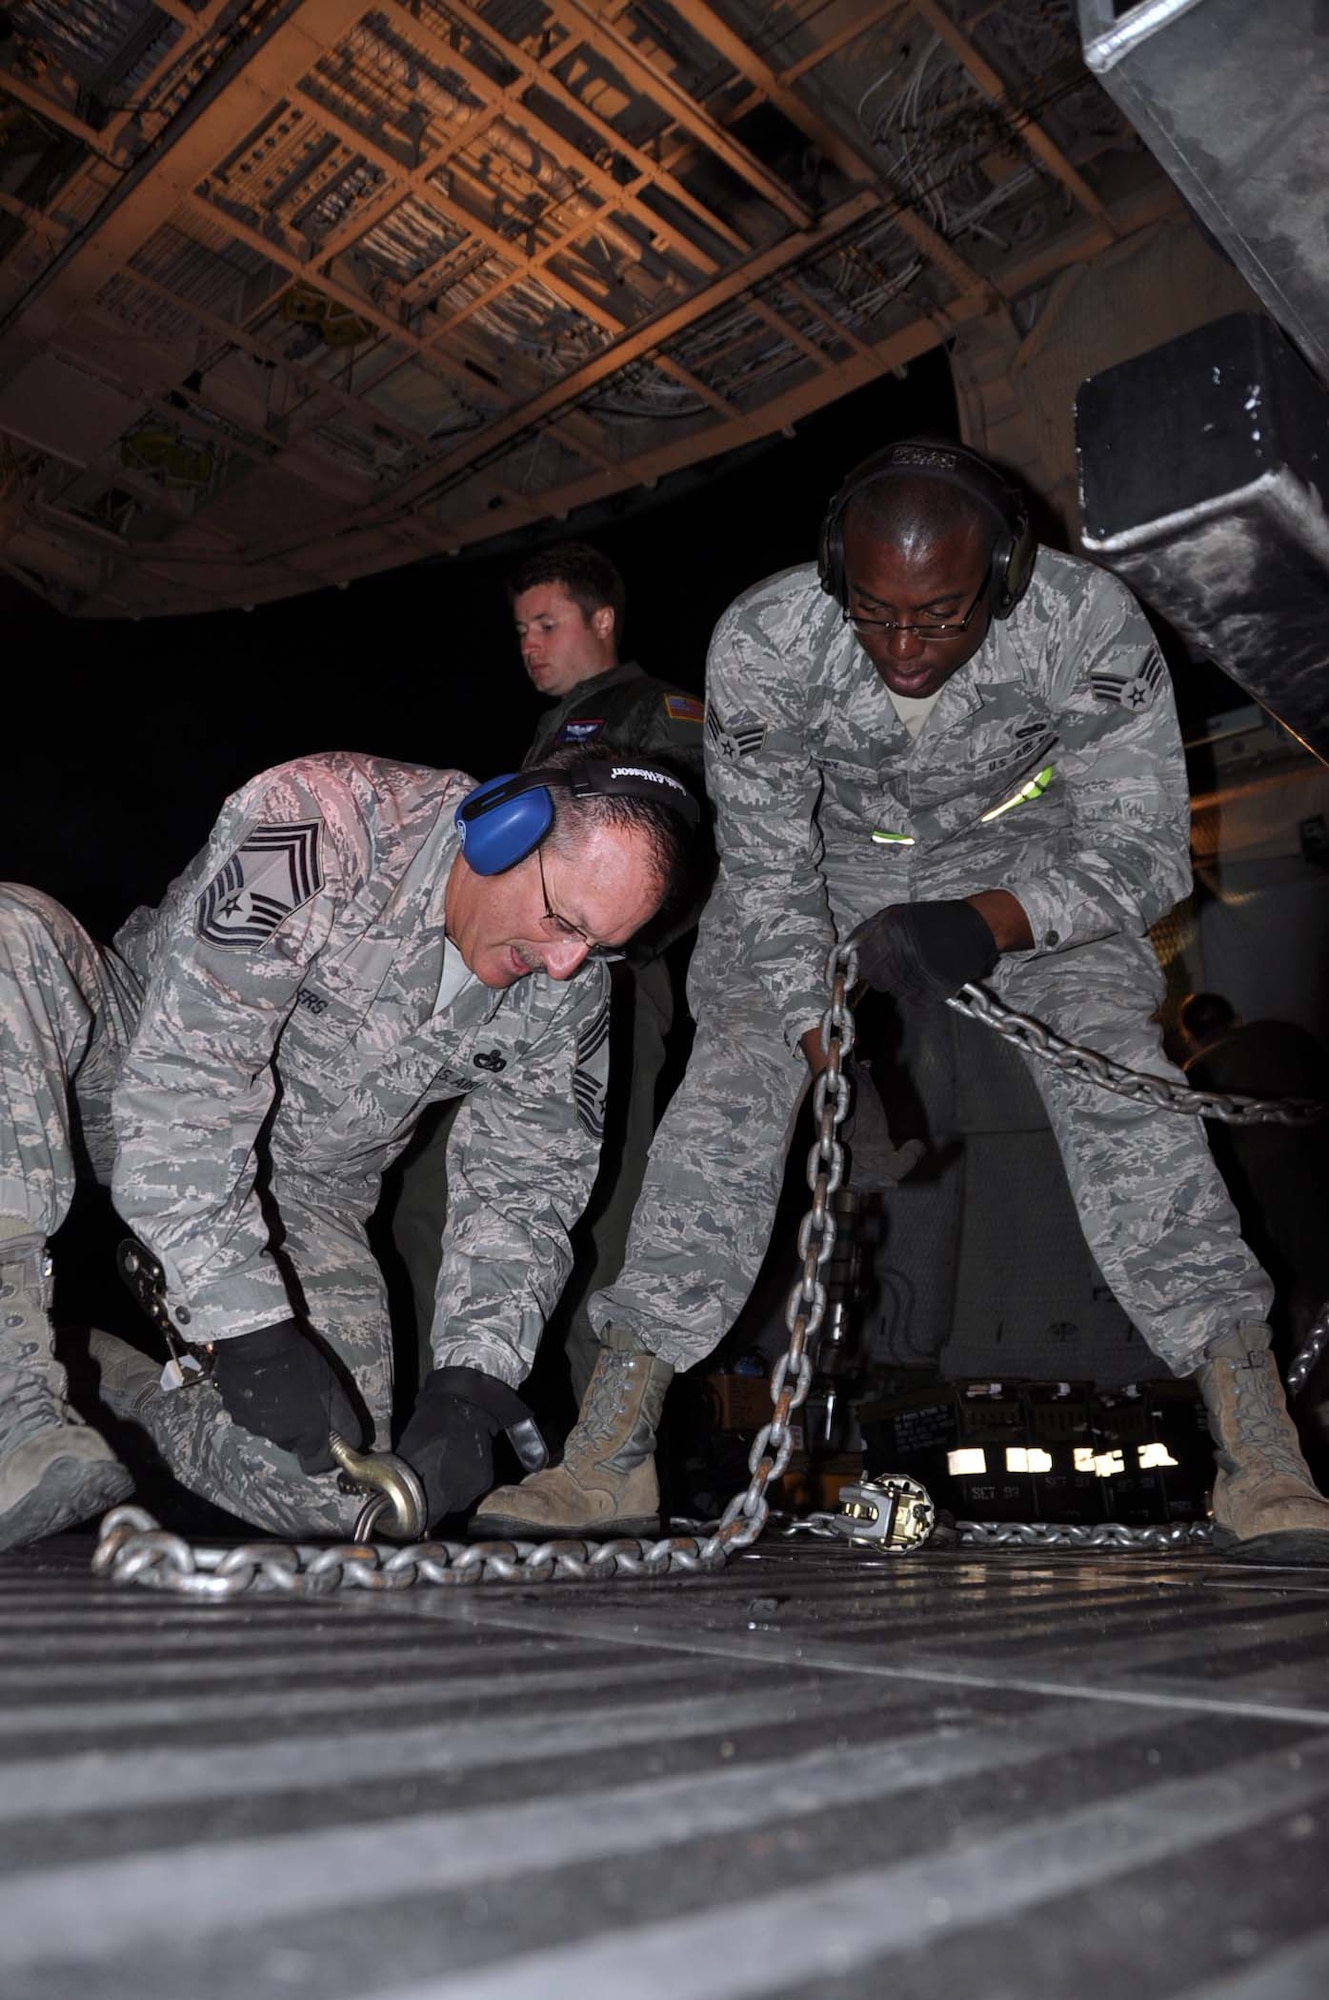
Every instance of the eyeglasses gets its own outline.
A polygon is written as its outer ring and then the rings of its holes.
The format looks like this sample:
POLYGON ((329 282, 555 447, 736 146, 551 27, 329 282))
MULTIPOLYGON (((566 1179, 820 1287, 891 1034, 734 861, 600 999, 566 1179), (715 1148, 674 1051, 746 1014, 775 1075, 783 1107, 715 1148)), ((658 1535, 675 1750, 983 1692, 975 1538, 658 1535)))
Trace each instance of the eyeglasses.
POLYGON ((623 956, 622 949, 595 941, 579 926, 555 912, 550 905, 541 851, 538 846, 535 851, 545 909, 542 921, 553 936, 562 939, 576 939, 587 947, 587 957, 605 960, 616 960, 623 956))
POLYGON ((876 619, 854 613, 846 605, 842 614, 843 621, 857 627, 893 632, 910 632, 924 640, 961 635, 965 631, 988 594, 989 581, 986 576, 963 618, 957 621, 917 621, 905 623, 876 619))

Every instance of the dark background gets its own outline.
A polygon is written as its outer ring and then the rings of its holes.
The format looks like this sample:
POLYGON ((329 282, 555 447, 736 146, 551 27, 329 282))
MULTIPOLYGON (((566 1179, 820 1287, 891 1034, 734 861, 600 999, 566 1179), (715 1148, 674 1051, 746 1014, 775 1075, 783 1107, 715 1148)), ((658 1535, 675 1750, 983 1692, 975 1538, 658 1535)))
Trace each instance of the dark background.
MULTIPOLYGON (((33 883, 61 899, 103 940, 138 901, 154 901, 203 842, 226 795, 258 770, 296 755, 347 748, 490 775, 520 763, 541 705, 520 668, 502 584, 524 552, 573 535, 595 541, 621 568, 629 588, 625 652, 653 672, 700 692, 709 632, 736 593, 769 573, 813 557, 823 508, 848 468, 873 449, 912 431, 958 431, 948 363, 941 348, 912 364, 905 379, 887 376, 798 425, 796 433, 662 483, 653 495, 629 494, 587 515, 511 537, 474 555, 428 561, 270 606, 188 619, 84 622, 60 617, 16 583, 0 580, 9 670, 7 784, 0 830, 0 877, 33 883)), ((1247 699, 1215 669, 1173 661, 1184 725, 1247 699)))

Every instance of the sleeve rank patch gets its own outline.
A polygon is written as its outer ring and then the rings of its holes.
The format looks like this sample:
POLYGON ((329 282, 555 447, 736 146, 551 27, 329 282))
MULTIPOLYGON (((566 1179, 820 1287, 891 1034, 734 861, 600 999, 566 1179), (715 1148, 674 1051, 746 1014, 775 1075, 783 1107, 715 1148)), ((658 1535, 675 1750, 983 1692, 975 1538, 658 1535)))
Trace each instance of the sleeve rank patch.
POLYGON ((678 694, 666 694, 663 699, 664 709, 670 720, 702 725, 705 712, 703 703, 695 697, 678 694))
POLYGON ((1091 689, 1099 699, 1114 702, 1131 711, 1142 712, 1151 706, 1167 671, 1158 652, 1152 652, 1138 673, 1132 676, 1118 675, 1100 671, 1091 676, 1091 689))
POLYGON ((707 738, 716 754, 729 762, 760 751, 766 737, 766 726, 762 724, 731 729, 722 724, 713 707, 707 704, 705 725, 707 738))
POLYGON ((323 884, 318 852, 322 827, 320 821, 262 826, 254 828, 197 899, 195 922, 196 935, 207 943, 229 947, 261 947, 291 914, 313 898, 323 884))
POLYGON ((556 745, 583 743, 594 740, 605 728, 604 718, 570 718, 562 724, 555 736, 554 741, 556 745))
POLYGON ((593 1066, 609 1035, 610 1023, 610 1006, 607 996, 595 1015, 582 1030, 577 1039, 572 1083, 574 1103, 579 1122, 590 1137, 599 1142, 604 1132, 606 1083, 603 1060, 597 1067, 593 1066))

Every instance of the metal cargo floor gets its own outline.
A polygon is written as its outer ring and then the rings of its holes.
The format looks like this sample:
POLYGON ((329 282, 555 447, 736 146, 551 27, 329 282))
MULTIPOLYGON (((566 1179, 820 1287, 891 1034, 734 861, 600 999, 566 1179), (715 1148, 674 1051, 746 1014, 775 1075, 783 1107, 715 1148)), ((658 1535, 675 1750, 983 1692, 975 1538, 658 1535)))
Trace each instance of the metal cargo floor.
POLYGON ((809 1542, 766 1544, 718 1577, 649 1583, 417 1589, 395 1597, 198 1604, 90 1579, 91 1541, 73 1537, 0 1560, 0 1997, 11 2000, 732 2000, 1299 2000, 1329 1993, 1329 1572, 1258 1572, 1198 1556, 966 1553, 891 1559, 809 1542))

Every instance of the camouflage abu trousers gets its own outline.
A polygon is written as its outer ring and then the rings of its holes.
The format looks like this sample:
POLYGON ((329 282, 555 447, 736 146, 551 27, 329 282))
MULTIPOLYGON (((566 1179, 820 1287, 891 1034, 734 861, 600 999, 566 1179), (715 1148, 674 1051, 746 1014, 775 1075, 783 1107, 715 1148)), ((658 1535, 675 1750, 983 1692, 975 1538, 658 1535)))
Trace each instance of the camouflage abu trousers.
MULTIPOLYGON (((789 1053, 782 1030, 753 974, 733 956, 736 917, 719 892, 703 918, 688 992, 698 1029, 689 1067, 657 1133, 621 1276, 591 1302, 598 1331, 611 1322, 681 1370, 708 1354, 728 1330, 748 1296, 767 1247, 792 1125, 809 1080, 805 1059, 789 1053)), ((1190 1374, 1211 1342, 1233 1328, 1266 1320, 1273 1288, 1240 1234, 1236 1213, 1210 1155, 1199 1120, 1141 1106, 1026 1059, 1049 1116, 1086 1241, 1109 1287, 1152 1351, 1177 1374, 1190 1374)), ((1162 997, 1163 979, 1148 940, 1120 935, 1054 955, 1003 959, 992 983, 1010 1005, 1128 1065, 1179 1079, 1164 1055, 1153 1013, 1162 997)), ((840 920, 846 932, 869 906, 840 920)), ((966 1023, 966 1032, 990 1033, 979 1023, 966 1023)))
MULTIPOLYGON (((80 1171, 108 1186, 115 1154, 109 1097, 142 1003, 141 982, 113 953, 100 950, 67 911, 40 891, 0 884, 0 1215, 23 1220, 31 1232, 50 1237, 67 1214, 80 1171)), ((337 1491, 336 1475, 305 1476, 294 1457, 233 1423, 210 1383, 197 1388, 152 1394, 140 1416, 152 1442, 183 1485, 258 1526, 280 1532, 351 1533, 360 1502, 337 1491)), ((392 1378, 386 1299, 364 1228, 364 1195, 286 1178, 278 1196, 285 1237, 281 1254, 298 1275, 310 1321, 350 1372, 378 1439, 388 1435, 392 1378)))
MULTIPOLYGON (((601 1351, 588 1315, 590 1296, 619 1273, 656 1123, 655 1106, 675 1007, 671 968, 661 956, 640 966, 614 965, 611 1058, 600 1167, 586 1209, 573 1234, 574 1266, 546 1328, 546 1338, 563 1343, 575 1399, 580 1404, 601 1351)), ((393 1242, 410 1279, 420 1363, 424 1373, 432 1366, 430 1338, 447 1208, 447 1144, 459 1102, 443 1104, 406 1155, 392 1221, 393 1242)))

